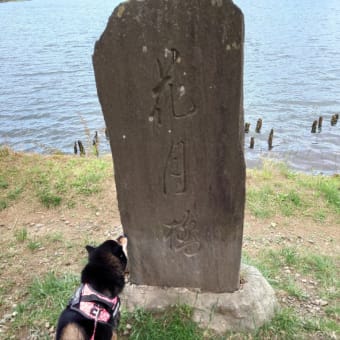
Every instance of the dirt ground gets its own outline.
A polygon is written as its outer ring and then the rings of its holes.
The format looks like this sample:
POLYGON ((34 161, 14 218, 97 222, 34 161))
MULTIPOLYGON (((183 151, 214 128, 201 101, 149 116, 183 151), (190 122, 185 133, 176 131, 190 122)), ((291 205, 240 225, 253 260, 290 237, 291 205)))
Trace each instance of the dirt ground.
MULTIPOLYGON (((79 273, 86 258, 86 252, 84 246, 88 244, 99 243, 109 238, 117 238, 122 232, 115 192, 112 182, 108 182, 104 191, 78 202, 75 208, 59 208, 45 209, 34 200, 30 203, 26 201, 17 203, 4 210, 0 211, 0 230, 1 234, 0 245, 1 249, 0 264, 2 307, 0 313, 0 319, 18 303, 25 298, 24 286, 39 274, 55 271, 57 273, 70 272, 79 273), (18 243, 18 232, 23 229, 27 229, 27 240, 18 243)), ((308 220, 302 217, 279 218, 270 220, 254 218, 248 211, 245 217, 244 240, 243 247, 249 256, 255 258, 262 249, 273 249, 285 246, 294 246, 305 249, 318 254, 339 254, 340 240, 339 225, 329 225, 308 220)), ((322 316, 322 306, 317 302, 319 297, 314 294, 315 288, 315 283, 307 277, 300 279, 301 286, 308 292, 310 298, 306 301, 302 302, 282 292, 277 292, 280 303, 300 309, 302 314, 309 312, 322 316)), ((285 272, 290 273, 290 269, 286 267, 285 272)))

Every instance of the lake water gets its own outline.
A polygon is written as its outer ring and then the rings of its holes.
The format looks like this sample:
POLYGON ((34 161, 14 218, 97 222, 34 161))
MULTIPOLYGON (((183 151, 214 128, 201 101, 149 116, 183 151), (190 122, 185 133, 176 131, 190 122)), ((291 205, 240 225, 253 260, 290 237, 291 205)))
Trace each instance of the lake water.
MULTIPOLYGON (((340 112, 340 0, 330 0, 319 2, 312 0, 287 0, 279 2, 272 0, 237 0, 245 15, 246 27, 244 94, 245 120, 251 123, 251 130, 245 139, 247 166, 255 165, 263 155, 285 160, 296 170, 331 173, 340 172, 340 121, 333 128, 329 123, 332 115, 340 112), (322 133, 310 134, 311 124, 321 115, 324 119, 322 133), (267 140, 270 128, 274 128, 274 148, 268 153, 267 140), (263 119, 262 134, 256 134, 254 130, 258 117, 263 119), (248 149, 250 136, 255 137, 255 149, 248 149)), ((91 58, 95 42, 105 28, 108 18, 118 1, 102 0, 98 2, 87 0, 34 0, 30 1, 0 3, 0 144, 7 144, 17 150, 45 152, 52 148, 72 153, 74 141, 79 139, 86 142, 88 129, 93 134, 97 129, 102 142, 100 148, 103 152, 109 152, 109 146, 103 135, 104 122, 97 96, 91 58)))

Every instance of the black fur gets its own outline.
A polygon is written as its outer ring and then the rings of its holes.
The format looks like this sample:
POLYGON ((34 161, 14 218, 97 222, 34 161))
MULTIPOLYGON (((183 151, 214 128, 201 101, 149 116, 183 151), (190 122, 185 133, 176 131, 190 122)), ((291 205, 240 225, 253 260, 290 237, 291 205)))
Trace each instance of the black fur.
MULTIPOLYGON (((95 290, 111 298, 115 297, 123 290, 125 282, 124 273, 127 263, 127 259, 121 246, 117 241, 109 240, 97 247, 86 246, 88 253, 88 263, 84 268, 81 275, 81 282, 90 284, 95 290)), ((90 339, 94 328, 94 321, 86 318, 67 307, 60 316, 58 323, 56 337, 57 340, 62 339, 61 335, 63 330, 68 324, 73 323, 81 327, 86 335, 85 339, 90 339)), ((98 324, 97 327, 95 339, 99 339, 103 340, 107 339, 111 339, 113 332, 111 325, 98 324)))

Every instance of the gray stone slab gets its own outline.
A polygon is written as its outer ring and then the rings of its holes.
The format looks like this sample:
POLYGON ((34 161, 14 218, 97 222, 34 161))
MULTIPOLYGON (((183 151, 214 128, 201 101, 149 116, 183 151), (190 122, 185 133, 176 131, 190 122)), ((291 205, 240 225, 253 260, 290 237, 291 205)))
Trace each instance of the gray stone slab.
POLYGON ((202 292, 198 289, 176 288, 164 288, 148 286, 128 284, 125 288, 122 297, 123 307, 132 312, 137 308, 142 308, 149 311, 157 312, 161 312, 172 306, 180 304, 185 304, 193 308, 193 319, 201 327, 205 329, 211 329, 220 334, 230 331, 251 331, 256 329, 272 318, 279 306, 273 289, 262 275, 255 267, 242 265, 241 274, 243 283, 238 291, 231 293, 206 293, 202 292))
POLYGON ((98 94, 108 129, 113 157, 119 207, 124 230, 129 237, 129 253, 131 281, 137 284, 180 287, 197 287, 207 291, 218 292, 238 290, 243 223, 245 188, 245 170, 243 150, 243 14, 230 0, 146 0, 121 3, 114 11, 103 34, 96 44, 93 59, 98 94))

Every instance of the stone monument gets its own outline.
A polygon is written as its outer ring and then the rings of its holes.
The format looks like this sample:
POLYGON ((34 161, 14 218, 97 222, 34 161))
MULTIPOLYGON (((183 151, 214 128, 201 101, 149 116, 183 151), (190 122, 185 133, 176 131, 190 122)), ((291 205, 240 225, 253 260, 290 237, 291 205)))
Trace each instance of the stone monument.
POLYGON ((96 44, 93 59, 98 94, 110 138, 121 221, 129 238, 130 281, 139 285, 195 288, 214 293, 232 292, 238 289, 240 284, 240 265, 245 195, 245 169, 243 149, 243 44, 244 32, 243 15, 231 0, 131 0, 119 5, 112 14, 104 32, 96 44))

